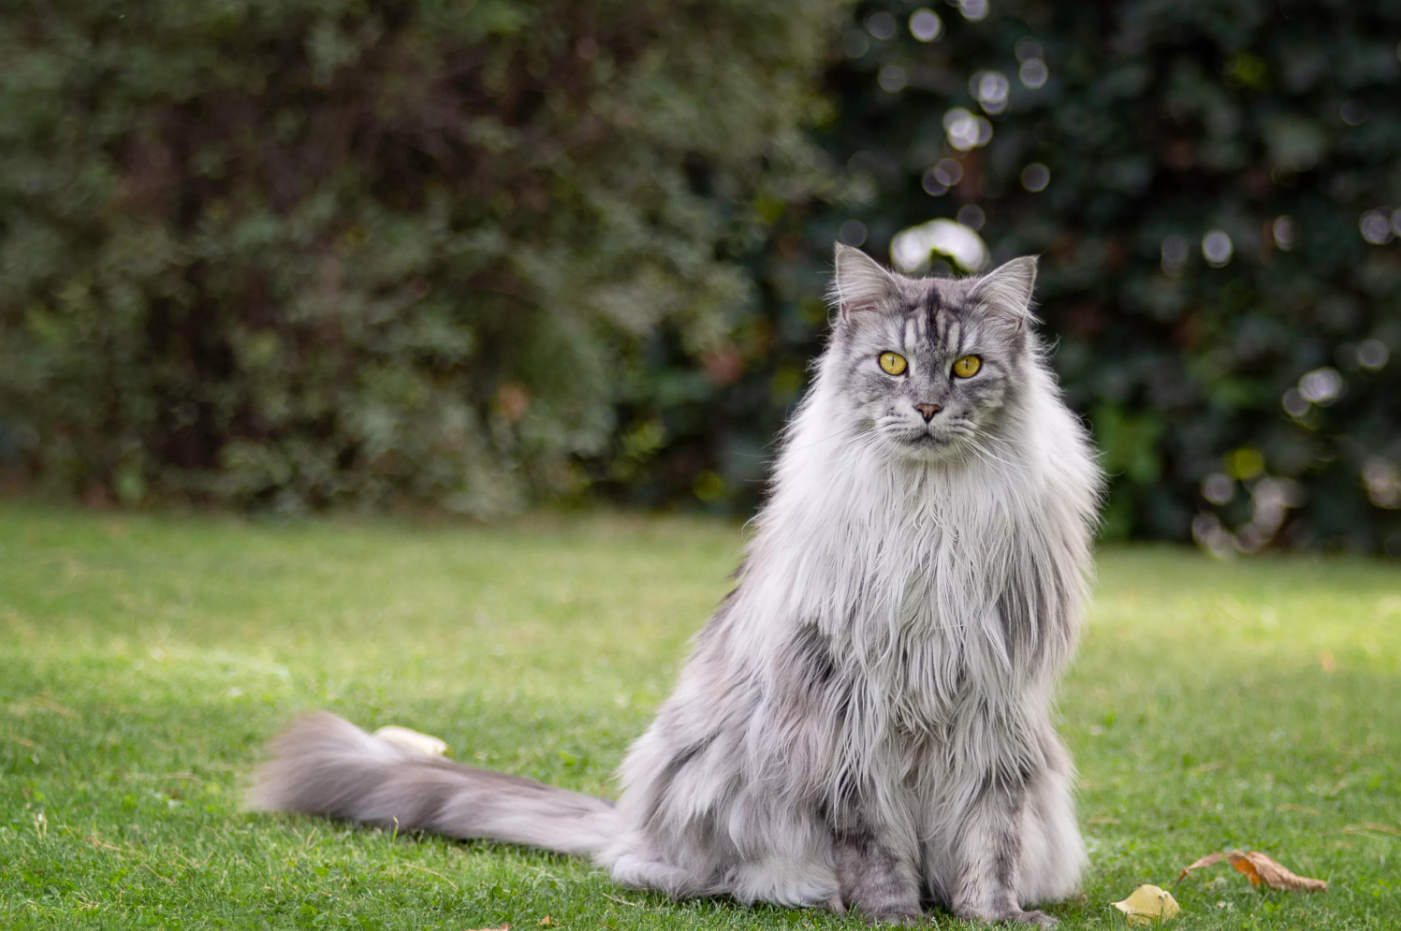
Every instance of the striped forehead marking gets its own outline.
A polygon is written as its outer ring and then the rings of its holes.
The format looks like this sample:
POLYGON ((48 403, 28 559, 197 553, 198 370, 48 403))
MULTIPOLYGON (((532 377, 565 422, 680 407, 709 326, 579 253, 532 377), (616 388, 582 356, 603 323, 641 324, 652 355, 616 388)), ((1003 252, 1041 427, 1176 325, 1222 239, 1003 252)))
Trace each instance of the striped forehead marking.
POLYGON ((961 317, 936 289, 930 294, 930 316, 933 322, 940 348, 946 347, 952 344, 956 346, 961 324, 961 317))

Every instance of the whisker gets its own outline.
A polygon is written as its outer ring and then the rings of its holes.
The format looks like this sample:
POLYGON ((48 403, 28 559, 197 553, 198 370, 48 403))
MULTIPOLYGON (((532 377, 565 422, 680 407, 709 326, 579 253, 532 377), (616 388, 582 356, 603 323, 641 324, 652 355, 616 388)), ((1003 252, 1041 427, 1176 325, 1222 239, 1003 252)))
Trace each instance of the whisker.
POLYGON ((1025 463, 1015 462, 997 455, 982 444, 977 436, 968 436, 968 442, 978 455, 1007 467, 1024 475, 1030 475, 1030 470, 1025 463))

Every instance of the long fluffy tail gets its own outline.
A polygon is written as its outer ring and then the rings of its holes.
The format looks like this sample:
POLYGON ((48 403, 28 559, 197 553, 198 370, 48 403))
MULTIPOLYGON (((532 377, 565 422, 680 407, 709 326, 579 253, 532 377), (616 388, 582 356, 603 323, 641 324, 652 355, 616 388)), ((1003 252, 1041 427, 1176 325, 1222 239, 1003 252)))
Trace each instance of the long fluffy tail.
POLYGON ((466 766, 412 752, 367 733, 331 713, 317 712, 302 716, 270 744, 271 759, 260 767, 246 803, 251 810, 304 812, 405 831, 425 831, 459 839, 488 839, 531 846, 572 855, 596 855, 615 837, 616 816, 610 802, 527 779, 466 766))

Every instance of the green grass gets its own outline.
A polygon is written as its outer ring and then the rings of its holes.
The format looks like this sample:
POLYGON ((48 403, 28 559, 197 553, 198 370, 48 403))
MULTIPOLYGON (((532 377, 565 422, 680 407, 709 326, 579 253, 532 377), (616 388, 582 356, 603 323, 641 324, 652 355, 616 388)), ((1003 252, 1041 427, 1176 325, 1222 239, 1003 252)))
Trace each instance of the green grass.
MULTIPOLYGON (((538 929, 547 914, 560 929, 857 927, 819 912, 667 900, 617 889, 585 863, 508 847, 400 837, 303 818, 241 814, 238 794, 260 744, 295 711, 326 706, 366 726, 401 723, 447 739, 458 758, 596 793, 668 688, 691 636, 726 589, 741 533, 727 524, 627 517, 537 518, 497 530, 388 521, 260 525, 222 519, 97 515, 6 502, 0 506, 0 928, 193 928, 538 929)), ((1330 880, 1325 895, 1259 893, 1223 865, 1172 888, 1184 909, 1179 928, 1395 928, 1401 921, 1396 865, 1401 847, 1401 573, 1394 564, 1338 559, 1264 559, 1220 565, 1187 551, 1145 547, 1104 552, 1090 631, 1060 699, 1063 730, 1081 769, 1081 819, 1092 854, 1083 901, 1053 908, 1069 928, 1123 926, 1110 904, 1143 882, 1170 886, 1181 866, 1225 846, 1265 850, 1302 874, 1330 880)))

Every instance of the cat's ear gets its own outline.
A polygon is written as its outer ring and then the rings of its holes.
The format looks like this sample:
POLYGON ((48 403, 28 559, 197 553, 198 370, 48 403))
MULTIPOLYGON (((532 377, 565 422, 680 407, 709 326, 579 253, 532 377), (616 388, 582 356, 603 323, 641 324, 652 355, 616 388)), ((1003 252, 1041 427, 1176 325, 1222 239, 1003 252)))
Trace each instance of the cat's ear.
POLYGON ((830 294, 831 301, 844 322, 853 316, 875 311, 896 294, 897 284, 893 275, 879 264, 858 249, 838 243, 835 248, 835 275, 830 294))
POLYGON ((1032 309, 1032 298, 1037 268, 1037 257, 1029 256, 1011 260, 983 276, 974 286, 969 295, 971 301, 984 307, 990 312, 1015 322, 1019 330, 1036 321, 1032 309))

